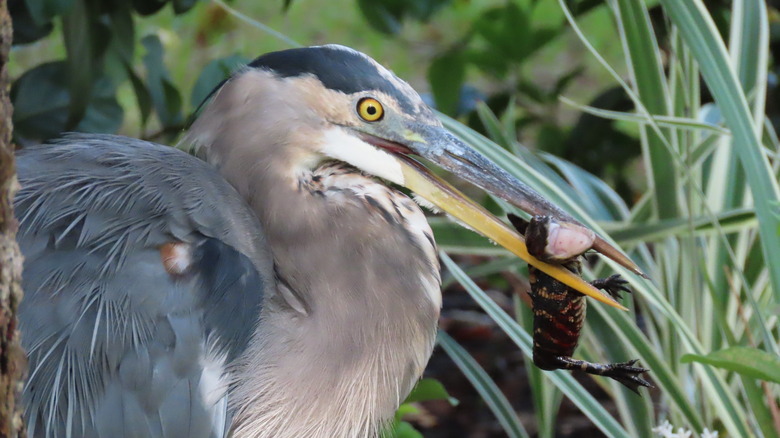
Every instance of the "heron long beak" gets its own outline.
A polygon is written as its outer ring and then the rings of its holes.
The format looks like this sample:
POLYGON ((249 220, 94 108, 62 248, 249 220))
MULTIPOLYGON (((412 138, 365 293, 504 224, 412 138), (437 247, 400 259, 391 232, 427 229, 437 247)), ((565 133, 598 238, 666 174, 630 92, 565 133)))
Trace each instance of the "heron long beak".
MULTIPOLYGON (((409 153, 421 156, 463 179, 503 199, 532 215, 548 215, 563 223, 570 223, 585 227, 523 183, 515 178, 483 156, 466 145, 444 128, 430 125, 417 124, 403 133, 403 140, 391 143, 374 138, 374 144, 394 152, 400 159, 404 176, 404 185, 415 193, 510 251, 533 266, 582 293, 602 302, 622 309, 626 309, 607 294, 602 292, 569 271, 560 266, 540 261, 528 253, 524 238, 503 222, 409 156, 409 153)), ((641 270, 623 253, 597 235, 592 248, 638 274, 644 276, 641 270)))

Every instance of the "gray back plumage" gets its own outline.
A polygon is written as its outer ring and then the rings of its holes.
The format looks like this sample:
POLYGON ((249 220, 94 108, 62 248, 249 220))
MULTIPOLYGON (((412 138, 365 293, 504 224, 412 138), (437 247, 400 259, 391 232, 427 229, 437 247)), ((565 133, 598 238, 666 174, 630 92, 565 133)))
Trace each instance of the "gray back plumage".
POLYGON ((23 343, 30 356, 29 378, 24 395, 30 436, 191 437, 222 436, 229 421, 226 398, 209 396, 205 391, 227 383, 223 368, 244 351, 255 327, 263 297, 273 286, 271 259, 258 220, 231 186, 208 165, 173 148, 118 136, 71 134, 50 144, 25 149, 16 154, 21 188, 14 203, 21 226, 18 238, 26 259, 23 285, 26 295, 19 309, 23 343), (178 277, 167 273, 161 262, 159 248, 169 242, 183 242, 192 248, 190 269, 178 277))

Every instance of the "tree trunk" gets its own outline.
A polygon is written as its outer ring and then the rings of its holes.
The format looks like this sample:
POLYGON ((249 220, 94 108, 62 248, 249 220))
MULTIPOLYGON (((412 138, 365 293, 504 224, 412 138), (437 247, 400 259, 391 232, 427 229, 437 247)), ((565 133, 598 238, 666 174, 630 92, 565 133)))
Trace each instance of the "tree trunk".
POLYGON ((13 214, 13 197, 18 187, 15 172, 13 146, 11 142, 12 124, 11 118, 12 110, 9 94, 9 80, 7 70, 7 64, 12 38, 12 22, 8 13, 6 0, 0 0, 0 437, 18 437, 24 434, 21 403, 19 403, 23 383, 22 376, 26 368, 26 357, 20 345, 16 312, 23 294, 21 288, 22 257, 15 239, 18 224, 13 214))

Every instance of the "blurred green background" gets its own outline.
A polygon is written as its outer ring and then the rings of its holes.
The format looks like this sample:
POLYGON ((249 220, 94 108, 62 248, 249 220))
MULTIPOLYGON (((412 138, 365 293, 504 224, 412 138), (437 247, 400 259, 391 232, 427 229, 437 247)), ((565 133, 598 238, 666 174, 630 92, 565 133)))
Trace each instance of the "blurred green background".
MULTIPOLYGON (((629 178, 626 173, 642 172, 636 128, 629 124, 614 123, 585 114, 558 101, 561 93, 575 101, 615 110, 629 109, 630 102, 593 58, 583 51, 556 1, 442 0, 231 1, 226 4, 205 1, 119 0, 13 0, 9 2, 15 20, 17 40, 9 70, 15 80, 43 63, 66 60, 70 62, 38 73, 49 78, 49 88, 15 86, 17 139, 41 141, 64 130, 107 131, 161 141, 172 141, 196 106, 223 75, 237 65, 269 51, 289 48, 291 44, 230 13, 229 7, 303 45, 338 43, 366 52, 427 95, 443 113, 458 117, 483 132, 474 110, 481 100, 516 129, 517 137, 526 144, 562 156, 606 177, 627 199, 641 191, 643 178, 629 178), (89 94, 93 105, 86 110, 86 121, 79 117, 89 94), (71 89, 76 96, 75 111, 66 95, 71 89), (68 46, 87 48, 70 52, 75 56, 68 57, 68 46), (52 92, 56 97, 57 110, 52 109, 52 92), (602 129, 582 129, 595 123, 602 129), (19 95, 19 89, 29 92, 31 97, 19 95)), ((599 0, 568 1, 600 52, 612 62, 620 59, 622 52, 610 12, 599 0)))
MULTIPOLYGON (((446 265, 442 337, 426 374, 445 384, 427 381, 400 411, 396 434, 403 437, 482 437, 673 436, 664 421, 700 436, 780 437, 780 327, 780 190, 777 183, 780 165, 778 74, 780 70, 780 16, 778 1, 746 0, 269 0, 7 0, 14 20, 15 41, 10 66, 16 142, 21 146, 54 137, 63 131, 114 132, 173 145, 207 93, 236 67, 265 52, 300 45, 339 43, 365 52, 408 81, 441 112, 446 127, 595 230, 616 240, 653 279, 644 281, 594 257, 584 269, 588 279, 621 271, 635 289, 627 314, 593 304, 576 357, 604 363, 639 358, 657 387, 639 397, 612 382, 559 372, 543 373, 529 364, 531 313, 521 301, 528 289, 525 267, 504 251, 441 218, 430 219, 446 265)), ((513 209, 494 199, 483 200, 494 211, 513 209)))

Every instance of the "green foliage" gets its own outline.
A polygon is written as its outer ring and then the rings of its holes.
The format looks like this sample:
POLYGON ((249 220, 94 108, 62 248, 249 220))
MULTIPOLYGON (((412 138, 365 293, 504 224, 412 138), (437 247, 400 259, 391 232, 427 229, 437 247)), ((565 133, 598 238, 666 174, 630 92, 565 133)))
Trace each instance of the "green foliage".
POLYGON ((163 48, 158 38, 153 35, 143 38, 142 44, 146 52, 143 61, 146 73, 144 78, 135 72, 135 50, 137 43, 133 15, 150 15, 158 12, 169 3, 176 14, 186 13, 195 5, 196 0, 135 0, 131 1, 67 0, 29 0, 16 4, 12 11, 16 44, 26 44, 46 36, 58 21, 66 55, 61 61, 44 63, 26 72, 13 83, 12 97, 17 139, 45 140, 67 130, 77 130, 87 132, 116 132, 122 123, 124 113, 117 101, 117 93, 120 86, 128 80, 136 95, 141 121, 145 125, 154 110, 166 138, 172 138, 184 125, 184 110, 180 92, 172 82, 165 67, 163 48))
MULTIPOLYGON (((565 109, 560 108, 559 95, 584 79, 584 66, 574 61, 574 65, 541 70, 538 65, 550 62, 550 56, 563 48, 569 34, 563 14, 552 2, 533 0, 516 0, 505 2, 489 2, 472 5, 468 23, 456 31, 453 42, 439 48, 428 68, 427 75, 436 107, 445 114, 465 118, 469 125, 482 133, 487 133, 476 112, 476 101, 485 100, 490 108, 518 138, 534 138, 538 148, 566 158, 601 176, 610 178, 625 198, 633 197, 630 176, 624 170, 640 153, 639 143, 634 136, 625 135, 612 120, 599 119, 585 114, 574 127, 563 121, 565 109), (602 156, 610 156, 610 160, 602 160, 602 156)), ((398 34, 402 20, 381 19, 378 15, 415 17, 413 2, 382 0, 359 2, 368 21, 387 33, 398 34), (393 9, 395 15, 382 13, 386 9, 393 9), (391 22, 392 26, 375 24, 391 22)), ((624 111, 630 109, 630 102, 621 88, 613 88, 596 95, 590 104, 605 109, 624 111)), ((567 2, 576 16, 586 16, 605 9, 603 1, 573 0, 567 2)), ((601 12, 603 25, 609 25, 606 15, 601 12)), ((456 4, 452 8, 467 8, 456 4)))
MULTIPOLYGON (((780 148, 773 127, 765 119, 769 37, 767 13, 762 1, 734 2, 724 29, 716 27, 701 1, 661 1, 670 13, 670 30, 659 35, 643 2, 609 1, 629 72, 627 79, 596 49, 576 17, 559 1, 573 30, 614 79, 631 104, 629 109, 609 111, 578 105, 594 115, 638 127, 645 161, 649 164, 647 189, 635 204, 628 205, 593 175, 559 158, 545 155, 539 161, 513 139, 514 132, 488 111, 480 111, 482 122, 495 144, 450 119, 444 123, 469 143, 600 233, 619 239, 654 281, 643 281, 610 262, 596 260, 586 274, 601 278, 617 270, 631 281, 635 294, 628 314, 596 305, 590 307, 584 339, 577 355, 592 361, 609 363, 638 357, 658 388, 653 400, 636 397, 612 381, 599 381, 618 407, 615 416, 598 403, 586 408, 580 394, 553 378, 557 373, 545 373, 547 380, 533 376, 536 407, 542 413, 537 424, 540 436, 554 436, 554 389, 541 396, 543 387, 554 385, 581 408, 607 436, 652 436, 651 427, 665 417, 673 424, 700 432, 706 427, 730 436, 780 437, 770 406, 779 402, 776 391, 761 391, 754 379, 775 380, 780 334, 776 317, 775 258, 777 229, 775 190, 779 167, 771 159, 780 148), (705 103, 704 91, 711 92, 720 111, 705 103), (690 366, 691 360, 716 365, 727 372, 702 365, 690 366), (625 431, 608 426, 619 418, 625 431), (730 38, 726 53, 723 34, 730 38)), ((529 357, 530 339, 526 328, 501 311, 452 261, 442 256, 451 273, 529 357)), ((478 265, 468 267, 469 272, 478 272, 478 265)), ((454 233, 446 238, 457 243, 454 233)))
POLYGON ((452 0, 385 0, 381 1, 371 0, 357 0, 357 4, 366 19, 376 30, 389 35, 397 34, 401 29, 403 20, 408 17, 418 20, 427 21, 438 10, 450 2, 452 0))
POLYGON ((418 414, 419 410, 416 405, 416 403, 435 400, 445 400, 455 407, 458 403, 458 400, 450 396, 446 390, 440 382, 434 379, 429 378, 425 378, 420 380, 406 399, 397 410, 394 423, 390 429, 385 435, 397 438, 421 438, 424 436, 403 418, 409 415, 418 414))
MULTIPOLYGON (((511 74, 516 75, 514 88, 505 91, 506 95, 514 97, 521 96, 537 102, 544 100, 549 94, 526 79, 519 70, 530 60, 532 56, 556 38, 564 34, 564 28, 561 23, 557 26, 538 25, 532 20, 539 2, 525 5, 521 2, 508 2, 502 6, 487 8, 474 18, 471 25, 457 41, 455 45, 440 54, 431 65, 429 75, 439 109, 450 115, 457 115, 458 106, 451 103, 452 96, 460 96, 465 77, 463 71, 468 67, 474 67, 498 79, 502 79, 511 74), (456 72, 451 77, 447 77, 447 72, 456 72)), ((566 84, 565 79, 559 83, 566 84)))
POLYGON ((690 354, 682 356, 681 361, 684 363, 697 362, 710 365, 739 373, 745 376, 770 382, 776 383, 780 383, 780 357, 755 348, 741 347, 732 347, 726 349, 712 352, 707 355, 698 355, 690 354))
POLYGON ((182 101, 180 93, 170 79, 163 60, 163 47, 157 35, 150 35, 141 40, 146 52, 143 60, 147 74, 147 86, 152 103, 163 127, 183 128, 182 101))
POLYGON ((91 86, 91 91, 84 115, 75 126, 70 126, 69 117, 72 99, 67 80, 67 64, 62 61, 43 64, 27 72, 14 83, 11 92, 11 97, 14 102, 14 130, 17 135, 29 138, 50 138, 67 129, 74 129, 87 132, 115 132, 119 127, 124 112, 115 99, 115 88, 109 79, 103 77, 96 80, 91 86))
POLYGON ((529 436, 509 402, 481 366, 459 345, 447 334, 440 331, 438 337, 438 342, 466 376, 496 416, 508 436, 512 438, 528 438, 529 436))
POLYGON ((428 79, 431 85, 432 92, 439 109, 443 112, 449 114, 455 113, 458 109, 460 101, 460 89, 465 77, 466 60, 460 51, 453 51, 444 54, 435 59, 432 63, 428 71, 428 79))
POLYGON ((442 384, 438 380, 427 378, 419 381, 415 387, 403 403, 408 404, 425 401, 438 400, 447 400, 451 405, 456 406, 458 403, 457 399, 450 396, 442 384))
POLYGON ((196 103, 205 101, 205 100, 211 92, 218 84, 241 66, 251 61, 247 58, 239 55, 230 56, 212 61, 204 68, 194 86, 191 93, 190 102, 196 103))

